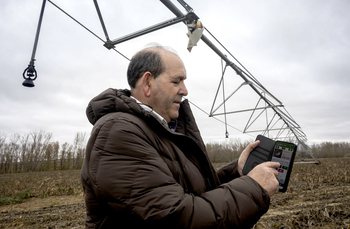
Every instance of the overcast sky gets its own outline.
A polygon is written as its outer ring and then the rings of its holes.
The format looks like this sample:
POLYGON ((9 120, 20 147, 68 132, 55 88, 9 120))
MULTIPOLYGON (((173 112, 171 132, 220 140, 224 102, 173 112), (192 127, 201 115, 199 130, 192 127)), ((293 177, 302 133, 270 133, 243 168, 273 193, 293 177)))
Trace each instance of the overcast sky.
MULTIPOLYGON (((306 135, 310 144, 326 141, 350 141, 350 63, 350 0, 297 0, 291 1, 269 0, 264 1, 208 0, 187 0, 204 25, 273 95, 279 99, 306 135)), ((89 134, 92 127, 85 116, 85 108, 92 98, 107 88, 127 88, 126 69, 129 61, 115 51, 106 49, 102 42, 56 8, 48 1, 46 5, 36 56, 35 67, 38 73, 34 88, 22 87, 24 69, 28 66, 32 52, 42 1, 38 0, 2 0, 0 11, 0 63, 1 67, 0 100, 0 131, 8 136, 42 130, 53 134, 53 140, 72 143, 76 133, 81 132, 89 134)), ((184 61, 188 76, 186 83, 189 92, 188 99, 206 112, 210 112, 222 72, 220 58, 201 40, 190 54, 187 50, 187 27, 182 23, 175 25, 117 45, 116 49, 129 58, 148 43, 154 42, 173 47, 184 61)), ((120 1, 98 0, 109 36, 112 40, 144 28, 175 17, 160 1, 152 0, 145 1, 137 0, 120 1)), ((52 0, 59 6, 104 40, 106 40, 92 0, 73 1, 61 0, 52 0)), ((225 126, 193 106, 196 118, 205 142, 225 139, 225 126)), ((226 123, 236 128, 228 127, 231 139, 246 137, 238 129, 245 125, 250 115, 242 116, 228 115, 226 123)), ((227 102, 227 109, 252 108, 247 105, 251 96, 244 92, 237 100, 231 99, 227 102)), ((243 80, 231 70, 227 70, 227 82, 234 86, 227 85, 225 89, 229 95, 243 80)), ((210 40, 215 41, 205 30, 204 33, 210 40)), ((247 136, 255 139, 256 132, 247 136)), ((179 8, 184 9, 173 0, 179 8)))

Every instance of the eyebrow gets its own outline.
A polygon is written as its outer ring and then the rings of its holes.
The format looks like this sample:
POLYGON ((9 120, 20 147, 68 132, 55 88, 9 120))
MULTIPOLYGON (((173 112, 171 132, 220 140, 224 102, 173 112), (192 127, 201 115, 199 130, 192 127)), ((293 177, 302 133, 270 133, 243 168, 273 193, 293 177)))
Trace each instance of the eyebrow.
POLYGON ((181 76, 183 75, 179 76, 175 76, 171 78, 174 79, 178 79, 183 80, 187 79, 187 76, 181 76))

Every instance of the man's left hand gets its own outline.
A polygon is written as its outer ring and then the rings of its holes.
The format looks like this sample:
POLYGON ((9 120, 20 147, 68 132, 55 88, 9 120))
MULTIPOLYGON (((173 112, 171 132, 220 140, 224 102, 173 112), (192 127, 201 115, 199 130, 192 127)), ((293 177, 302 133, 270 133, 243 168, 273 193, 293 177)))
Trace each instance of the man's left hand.
POLYGON ((258 140, 254 142, 249 144, 243 151, 240 156, 238 160, 238 171, 241 176, 243 175, 242 171, 248 157, 251 152, 255 148, 259 145, 260 141, 258 140))

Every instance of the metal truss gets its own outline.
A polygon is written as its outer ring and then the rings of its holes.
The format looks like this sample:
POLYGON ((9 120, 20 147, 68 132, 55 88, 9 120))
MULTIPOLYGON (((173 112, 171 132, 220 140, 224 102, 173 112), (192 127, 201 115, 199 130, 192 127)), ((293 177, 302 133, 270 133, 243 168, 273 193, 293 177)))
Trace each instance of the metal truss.
MULTIPOLYGON (((224 100, 223 102, 215 107, 218 93, 220 88, 218 88, 209 116, 211 117, 224 115, 226 121, 226 115, 241 113, 248 113, 249 117, 242 133, 259 133, 275 140, 282 140, 294 142, 298 145, 299 152, 304 153, 312 157, 313 161, 317 161, 312 155, 311 150, 306 143, 307 141, 307 137, 297 122, 292 117, 285 108, 281 101, 279 100, 266 89, 255 77, 243 70, 233 62, 222 52, 202 33, 201 40, 207 45, 226 63, 226 67, 230 67, 243 79, 243 83, 228 96, 224 100), (237 92, 242 88, 249 86, 258 96, 259 98, 255 106, 249 109, 228 111, 225 108, 223 113, 218 113, 218 110, 237 92), (255 129, 254 124, 262 119, 264 119, 265 124, 262 129, 255 129)), ((183 14, 170 0, 160 0, 167 8, 175 14, 176 18, 168 20, 147 28, 113 40, 110 40, 100 11, 98 5, 97 0, 93 0, 99 16, 100 21, 106 37, 105 47, 109 49, 114 48, 115 45, 140 36, 175 24, 181 22, 185 23, 187 26, 192 23, 196 23, 199 18, 193 11, 193 9, 183 0, 177 0, 184 8, 187 12, 187 14, 183 14)), ((220 84, 224 82, 222 77, 220 84)), ((308 162, 300 162, 304 163, 308 162)))
MULTIPOLYGON (((232 68, 237 75, 244 81, 228 96, 224 95, 223 101, 218 105, 217 98, 220 88, 224 89, 224 72, 223 74, 210 112, 208 117, 221 116, 225 116, 225 125, 226 123, 226 116, 242 113, 246 113, 249 118, 241 133, 259 133, 275 140, 283 140, 293 142, 298 145, 298 151, 302 154, 310 156, 313 162, 299 162, 302 163, 318 163, 312 154, 311 150, 306 143, 308 138, 299 125, 292 117, 285 108, 281 101, 273 95, 251 74, 243 67, 243 69, 232 61, 203 34, 200 39, 220 57, 225 64, 225 69, 227 67, 232 68), (255 94, 259 96, 254 107, 246 109, 226 111, 226 102, 244 87, 250 87, 255 94), (224 108, 224 112, 218 113, 221 108, 224 108), (259 122, 258 128, 256 127, 259 122)), ((97 0, 93 0, 106 40, 103 45, 109 49, 115 49, 115 45, 169 26, 182 22, 188 27, 198 22, 199 18, 194 12, 192 8, 183 0, 177 0, 188 13, 184 14, 169 0, 160 0, 170 11, 174 13, 176 17, 119 38, 112 40, 110 39, 100 10, 98 5, 97 0)), ((43 4, 37 32, 36 40, 34 45, 31 63, 33 63, 39 31, 46 0, 43 0, 43 4)), ((30 78, 33 74, 26 78, 23 73, 24 78, 31 81, 30 86, 35 86, 32 82, 36 77, 34 79, 30 78)), ((226 130, 226 137, 228 137, 228 133, 226 130)), ((242 65, 236 60, 241 67, 242 65)))

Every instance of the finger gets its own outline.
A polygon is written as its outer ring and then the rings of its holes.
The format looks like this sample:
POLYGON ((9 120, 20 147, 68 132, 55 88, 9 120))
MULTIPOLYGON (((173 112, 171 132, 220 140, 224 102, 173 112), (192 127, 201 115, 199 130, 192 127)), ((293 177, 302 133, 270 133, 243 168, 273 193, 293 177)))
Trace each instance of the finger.
POLYGON ((274 175, 275 175, 276 178, 278 176, 278 172, 277 169, 273 168, 272 170, 274 175))
POLYGON ((279 162, 275 162, 267 161, 269 162, 264 162, 264 163, 267 167, 274 168, 279 168, 280 167, 280 163, 279 162))
POLYGON ((277 183, 277 191, 276 192, 280 191, 279 190, 279 182, 277 178, 276 177, 277 183))

